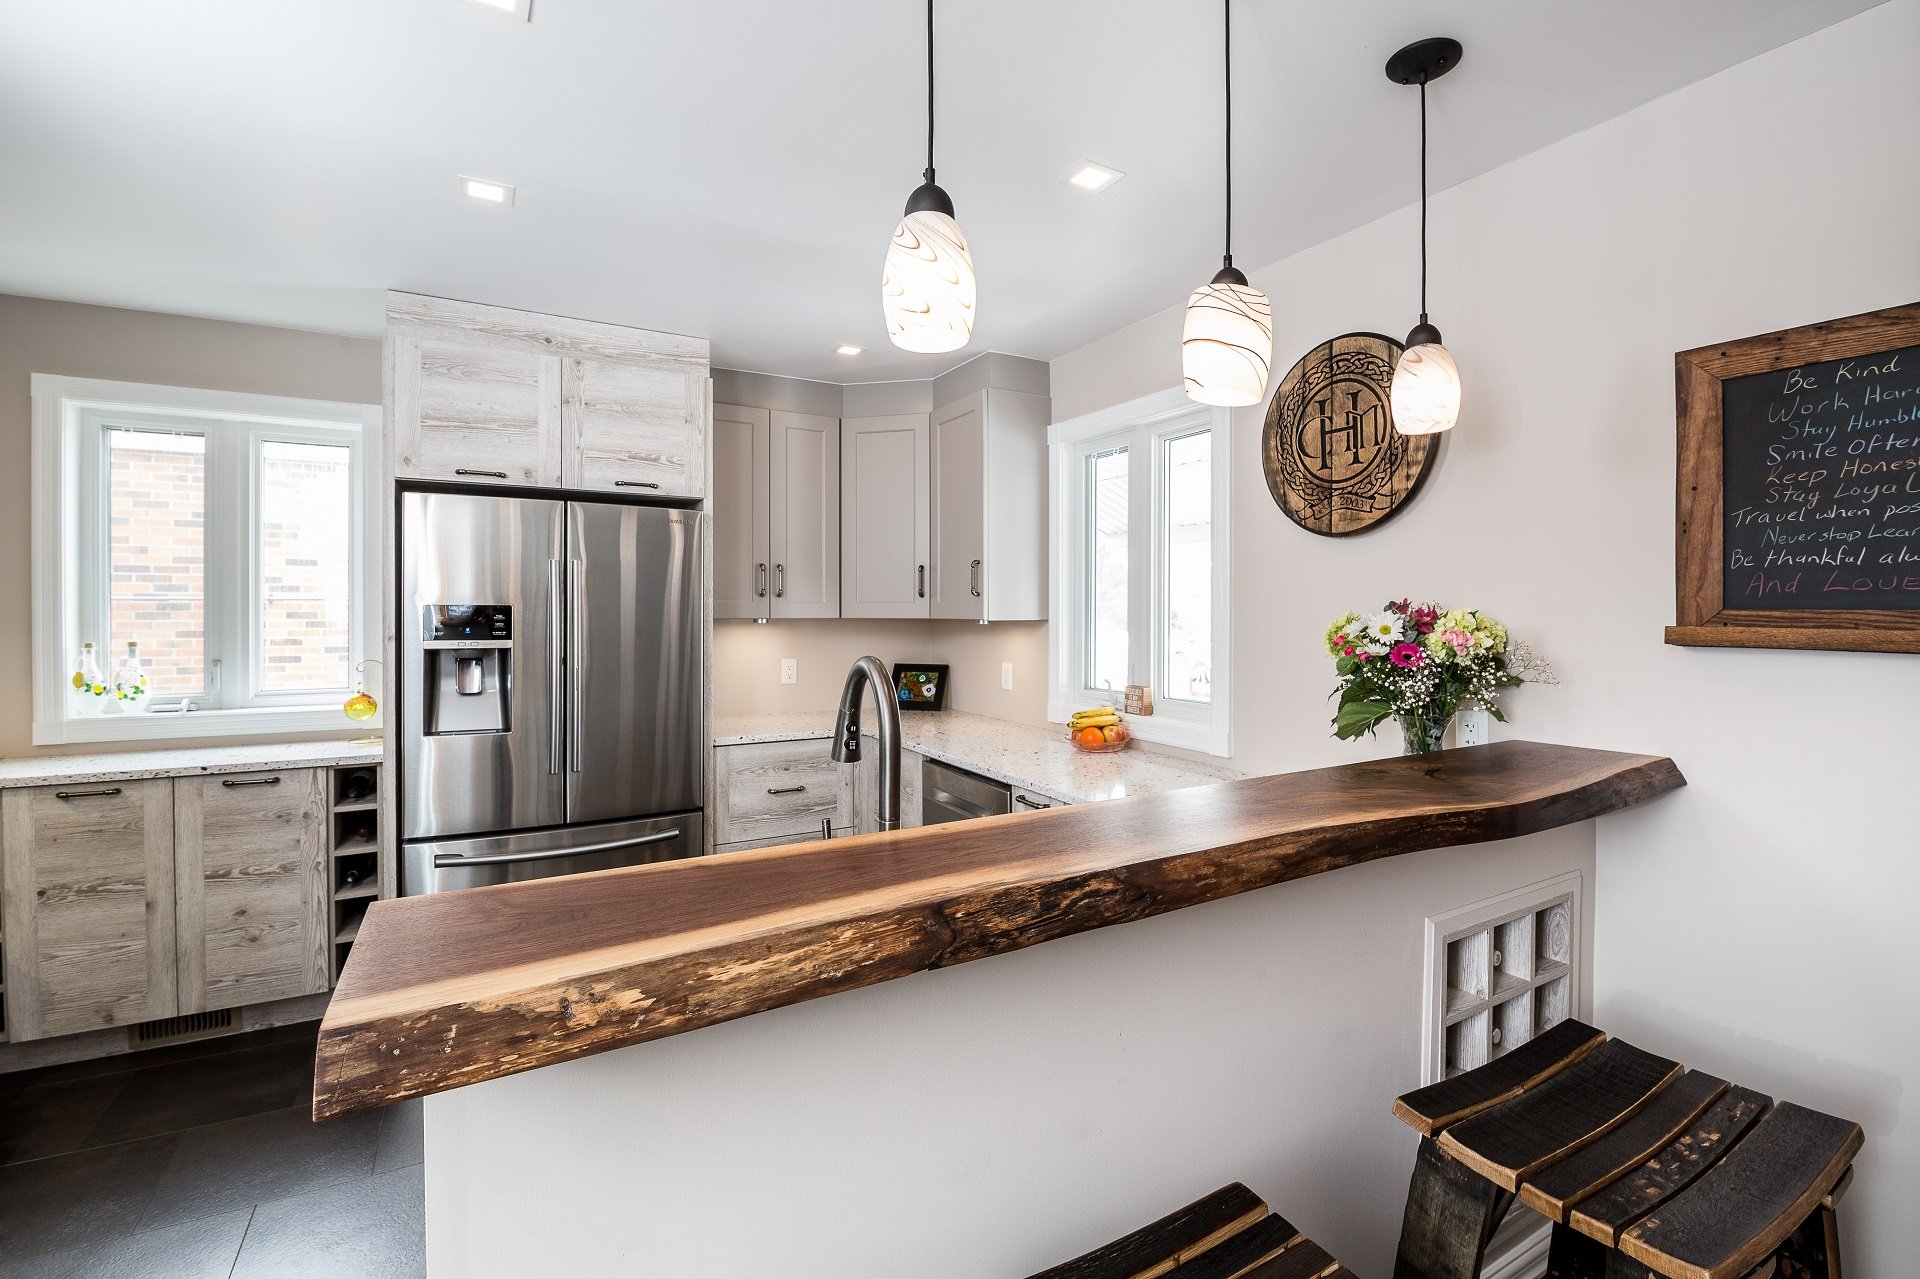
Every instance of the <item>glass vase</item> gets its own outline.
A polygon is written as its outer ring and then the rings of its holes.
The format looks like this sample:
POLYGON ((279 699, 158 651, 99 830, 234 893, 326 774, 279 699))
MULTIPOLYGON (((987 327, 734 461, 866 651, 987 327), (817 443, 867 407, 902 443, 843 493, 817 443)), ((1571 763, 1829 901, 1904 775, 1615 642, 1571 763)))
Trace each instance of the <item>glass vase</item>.
POLYGON ((1447 725, 1446 719, 1433 722, 1419 716, 1402 714, 1396 717, 1403 735, 1403 755, 1421 755, 1441 750, 1447 725))

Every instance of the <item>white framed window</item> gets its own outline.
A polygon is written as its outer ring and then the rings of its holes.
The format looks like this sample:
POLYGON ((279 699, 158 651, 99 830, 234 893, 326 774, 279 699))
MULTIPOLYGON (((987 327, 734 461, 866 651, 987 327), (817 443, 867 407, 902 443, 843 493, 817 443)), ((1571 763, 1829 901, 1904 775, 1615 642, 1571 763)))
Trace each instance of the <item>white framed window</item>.
POLYGON ((34 740, 37 744, 210 737, 347 727, 339 707, 353 689, 355 666, 378 651, 377 504, 371 497, 371 462, 380 419, 376 406, 34 374, 33 470, 34 740), (148 692, 123 702, 110 689, 130 643, 137 644, 148 692), (83 645, 91 642, 109 693, 99 697, 73 687, 83 645))
POLYGON ((1196 404, 1177 388, 1052 426, 1049 432, 1052 522, 1050 568, 1052 593, 1049 718, 1063 723, 1078 707, 1120 703, 1128 683, 1153 689, 1153 715, 1129 717, 1129 728, 1144 739, 1225 756, 1231 753, 1228 717, 1231 445, 1231 411, 1196 404))

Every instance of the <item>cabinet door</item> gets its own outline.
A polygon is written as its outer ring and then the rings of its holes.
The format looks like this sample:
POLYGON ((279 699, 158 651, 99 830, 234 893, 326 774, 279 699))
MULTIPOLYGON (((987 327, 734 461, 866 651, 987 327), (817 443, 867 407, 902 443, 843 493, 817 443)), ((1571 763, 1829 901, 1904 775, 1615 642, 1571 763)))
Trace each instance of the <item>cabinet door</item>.
POLYGON ((321 770, 295 769, 175 779, 174 840, 178 887, 178 968, 181 1012, 195 1012, 232 1007, 324 991, 328 988, 327 865, 327 811, 321 770))
POLYGON ((711 512, 714 616, 718 619, 758 619, 770 616, 772 561, 770 529, 771 441, 769 414, 766 410, 715 404, 713 411, 714 468, 711 512))
POLYGON ((983 574, 985 570, 985 500, 984 489, 986 392, 980 392, 934 412, 932 419, 932 617, 975 620, 984 618, 983 574))
POLYGON ((9 1038, 21 1041, 170 1017, 178 1011, 176 997, 172 783, 164 778, 14 789, 0 795, 0 822, 4 829, 4 927, 9 1038))
POLYGON ((833 618, 840 617, 840 425, 838 419, 775 410, 771 415, 771 552, 773 564, 771 615, 776 618, 833 618))
POLYGON ((1047 431, 1051 416, 1049 397, 993 388, 985 391, 985 445, 982 457, 981 506, 984 516, 981 586, 984 598, 974 601, 985 621, 1046 620, 1048 616, 1047 431))
POLYGON ((422 336, 396 336, 389 339, 394 472, 401 477, 552 487, 560 482, 559 431, 561 369, 558 357, 506 344, 491 346, 476 338, 471 344, 422 336))
POLYGON ((706 497, 707 406, 706 368, 684 360, 637 356, 624 359, 566 358, 561 408, 564 443, 563 484, 570 488, 611 491, 634 496, 653 495, 701 498, 706 497))
POLYGON ((929 618, 930 498, 929 418, 924 413, 843 420, 841 436, 842 475, 841 616, 867 618, 929 618))

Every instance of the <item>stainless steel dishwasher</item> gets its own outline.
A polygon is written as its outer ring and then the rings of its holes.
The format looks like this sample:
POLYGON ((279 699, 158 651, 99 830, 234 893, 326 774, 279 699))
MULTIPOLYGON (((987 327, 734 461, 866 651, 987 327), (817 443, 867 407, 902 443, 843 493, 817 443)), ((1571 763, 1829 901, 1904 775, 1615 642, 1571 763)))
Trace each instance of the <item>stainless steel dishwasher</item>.
POLYGON ((922 825, 933 825, 1007 813, 1011 811, 1011 786, 931 759, 925 758, 922 765, 922 825))

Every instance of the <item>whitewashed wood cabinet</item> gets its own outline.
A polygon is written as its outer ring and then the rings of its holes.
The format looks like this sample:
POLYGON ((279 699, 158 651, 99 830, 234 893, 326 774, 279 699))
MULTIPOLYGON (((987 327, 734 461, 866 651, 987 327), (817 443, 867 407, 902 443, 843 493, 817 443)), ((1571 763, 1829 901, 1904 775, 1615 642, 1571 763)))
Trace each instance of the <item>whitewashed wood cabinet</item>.
POLYGON ((931 420, 931 617, 992 622, 1047 619, 1047 427, 1051 416, 1048 397, 990 388, 972 393, 934 410, 931 420))
POLYGON ((0 795, 0 951, 4 951, 5 1039, 21 1042, 323 992, 330 984, 329 816, 326 769, 303 768, 246 773, 129 779, 9 789, 0 795))
POLYGON ((400 477, 696 498, 707 496, 708 343, 700 339, 401 293, 388 294, 386 372, 392 414, 387 433, 391 474, 400 477))
POLYGON ((0 795, 0 828, 4 833, 0 896, 4 897, 5 989, 8 1039, 22 1041, 136 1023, 176 1014, 177 998, 173 785, 167 778, 9 789, 0 795))
POLYGON ((922 618, 931 617, 931 425, 926 413, 843 419, 841 427, 841 616, 852 618, 922 618))
POLYGON ((175 779, 173 846, 175 862, 179 1013, 236 1007, 326 991, 330 985, 326 773, 310 768, 175 779))
POLYGON ((711 822, 716 852, 822 836, 826 830, 836 834, 851 833, 856 822, 851 777, 856 770, 833 761, 830 741, 814 739, 784 742, 749 743, 719 747, 715 751, 716 782, 711 822))

